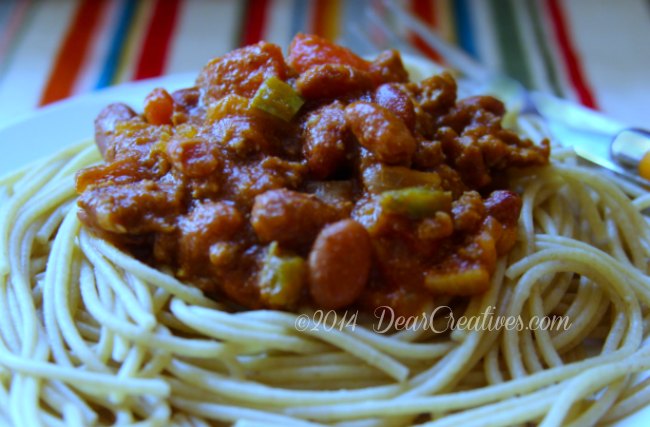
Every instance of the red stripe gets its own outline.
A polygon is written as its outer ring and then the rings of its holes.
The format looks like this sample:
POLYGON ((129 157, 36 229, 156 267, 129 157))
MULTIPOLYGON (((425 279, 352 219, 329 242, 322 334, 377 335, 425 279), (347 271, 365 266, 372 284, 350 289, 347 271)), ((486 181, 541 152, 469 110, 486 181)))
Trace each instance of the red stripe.
MULTIPOLYGON (((414 14, 417 16, 433 30, 435 30, 436 22, 436 18, 431 0, 411 0, 411 8, 414 14)), ((434 61, 439 63, 443 62, 442 58, 438 52, 423 39, 418 35, 412 32, 408 35, 412 44, 416 47, 424 54, 434 61)))
POLYGON ((423 39, 419 35, 415 34, 410 35, 411 42, 415 47, 428 57, 435 62, 440 63, 444 63, 443 59, 437 51, 432 47, 423 39))
POLYGON ((556 38, 568 72, 569 78, 576 92, 581 103, 589 108, 598 109, 597 104, 590 88, 584 76, 583 71, 568 31, 567 23, 563 12, 558 0, 548 0, 547 5, 552 21, 556 38))
POLYGON ((325 19, 327 7, 327 0, 315 0, 312 4, 314 5, 312 9, 311 23, 312 33, 321 37, 327 38, 326 30, 325 25, 325 19))
POLYGON ((5 30, 0 37, 0 65, 9 51, 9 47, 14 40, 25 19, 27 11, 31 5, 31 0, 26 0, 18 3, 11 12, 11 15, 7 22, 5 30))
POLYGON ((263 39, 264 29, 267 17, 268 4, 268 0, 249 0, 247 8, 247 13, 245 18, 241 40, 241 45, 243 46, 256 43, 263 39))
POLYGON ((153 14, 147 30, 133 79, 138 80, 158 76, 162 74, 168 57, 170 43, 175 27, 177 14, 180 6, 181 0, 157 0, 153 14))
POLYGON ((39 103, 41 106, 64 98, 70 95, 91 45, 91 41, 99 25, 101 16, 108 2, 104 0, 99 1, 93 0, 83 0, 78 7, 69 27, 54 64, 39 103))
POLYGON ((416 15, 420 17, 421 19, 432 27, 437 26, 437 20, 435 14, 433 5, 431 0, 412 0, 412 8, 416 15))

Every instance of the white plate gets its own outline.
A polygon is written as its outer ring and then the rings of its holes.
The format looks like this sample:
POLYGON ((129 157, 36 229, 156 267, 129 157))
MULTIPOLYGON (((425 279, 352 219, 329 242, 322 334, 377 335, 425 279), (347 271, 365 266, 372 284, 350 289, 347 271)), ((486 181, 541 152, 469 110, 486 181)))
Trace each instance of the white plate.
MULTIPOLYGON (((184 73, 124 84, 56 103, 36 111, 34 114, 0 129, 0 176, 30 162, 54 153, 67 146, 83 140, 94 138, 94 119, 104 106, 112 102, 124 102, 138 111, 142 111, 144 98, 153 88, 162 87, 170 91, 193 86, 196 73, 184 73)), ((614 427, 642 427, 650 424, 650 407, 647 407, 637 413, 615 424, 614 427)))
POLYGON ((144 97, 155 87, 164 87, 169 91, 192 86, 197 73, 186 73, 173 75, 114 86, 110 88, 56 103, 38 110, 28 117, 10 124, 0 129, 0 176, 30 162, 54 153, 65 147, 86 139, 92 139, 94 135, 94 119, 104 106, 113 102, 125 102, 138 111, 142 110, 144 97))

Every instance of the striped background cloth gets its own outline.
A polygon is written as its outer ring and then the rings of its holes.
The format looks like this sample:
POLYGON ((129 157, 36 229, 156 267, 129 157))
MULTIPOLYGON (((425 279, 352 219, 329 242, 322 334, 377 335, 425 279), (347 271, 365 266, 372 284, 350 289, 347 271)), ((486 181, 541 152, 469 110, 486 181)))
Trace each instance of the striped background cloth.
MULTIPOLYGON (((379 6, 375 0, 217 0, 0 0, 0 127, 37 108, 69 97, 124 82, 180 72, 197 71, 210 59, 234 48, 264 39, 286 46, 296 31, 311 32, 358 47, 362 46, 352 30, 363 22, 365 9, 379 6)), ((550 92, 602 111, 630 125, 650 127, 650 0, 410 0, 399 2, 418 16, 440 35, 491 68, 511 75, 529 87, 550 92)), ((438 54, 416 37, 410 36, 409 42, 427 56, 435 58, 438 54)))

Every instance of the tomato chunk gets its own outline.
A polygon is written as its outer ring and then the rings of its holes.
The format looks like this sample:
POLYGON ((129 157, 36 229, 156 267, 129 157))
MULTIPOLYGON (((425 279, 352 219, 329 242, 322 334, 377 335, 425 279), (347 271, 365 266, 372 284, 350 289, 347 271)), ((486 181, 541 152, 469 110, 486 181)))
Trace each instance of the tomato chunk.
POLYGON ((265 80, 271 77, 276 77, 280 80, 285 80, 288 76, 288 71, 280 47, 274 44, 265 42, 259 42, 230 52, 209 62, 203 69, 197 79, 197 85, 201 91, 204 104, 209 105, 228 95, 234 94, 249 98, 253 97, 265 80))
POLYGON ((171 118, 173 111, 174 101, 167 91, 161 88, 155 88, 145 99, 144 115, 146 119, 150 124, 157 125, 171 124, 171 118))
POLYGON ((333 64, 346 65, 365 71, 369 69, 370 63, 361 58, 345 47, 339 46, 321 37, 315 35, 297 34, 294 38, 289 48, 288 62, 290 66, 300 73, 304 72, 311 67, 317 65, 333 64))

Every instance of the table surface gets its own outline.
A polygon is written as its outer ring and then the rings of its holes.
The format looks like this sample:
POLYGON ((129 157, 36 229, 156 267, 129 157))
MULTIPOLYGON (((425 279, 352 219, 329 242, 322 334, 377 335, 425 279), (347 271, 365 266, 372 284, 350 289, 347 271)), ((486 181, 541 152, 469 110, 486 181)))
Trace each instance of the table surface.
MULTIPOLYGON (((368 46, 359 36, 368 8, 382 9, 376 0, 249 0, 245 1, 169 0, 0 0, 0 128, 29 115, 42 106, 119 83, 174 73, 197 71, 209 60, 236 47, 264 39, 285 46, 298 31, 315 33, 347 44, 363 53, 369 53, 368 46)), ((411 11, 447 41, 457 45, 489 68, 513 76, 530 88, 546 91, 601 111, 628 125, 650 127, 650 0, 412 0, 397 2, 411 11)), ((437 53, 405 30, 404 38, 425 56, 436 57, 437 53)))

